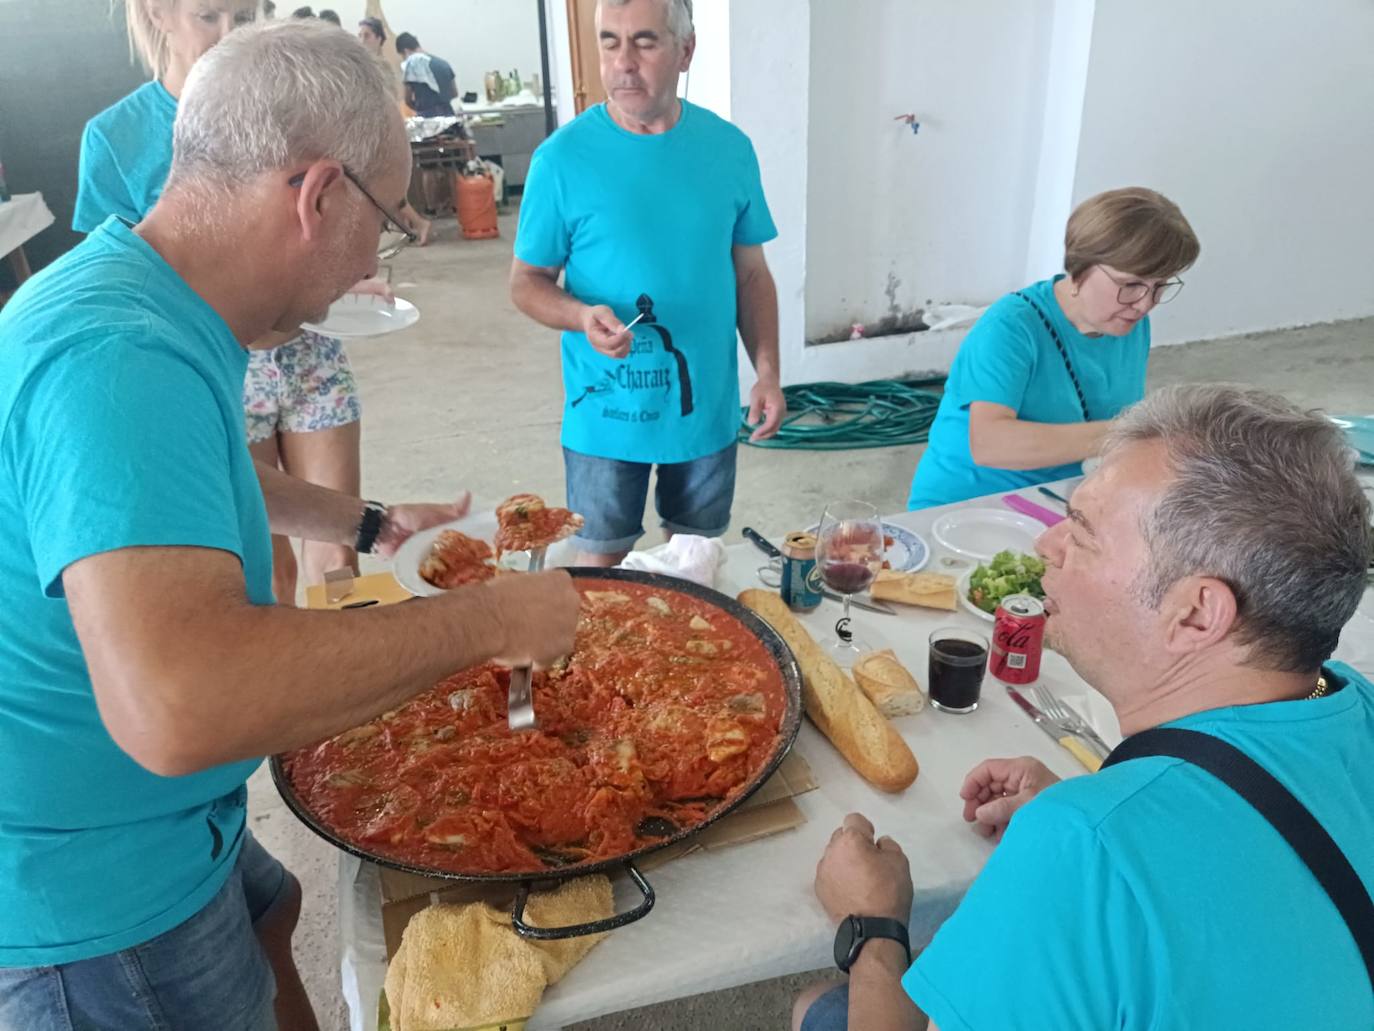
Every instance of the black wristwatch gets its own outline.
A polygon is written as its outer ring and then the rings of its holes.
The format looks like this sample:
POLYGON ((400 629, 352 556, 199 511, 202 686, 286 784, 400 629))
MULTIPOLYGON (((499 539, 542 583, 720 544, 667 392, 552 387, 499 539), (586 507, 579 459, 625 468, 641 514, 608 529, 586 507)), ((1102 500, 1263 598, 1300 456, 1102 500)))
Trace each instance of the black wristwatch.
POLYGON ((834 944, 834 958, 836 966, 847 974, 867 941, 876 938, 884 938, 899 942, 906 951, 908 963, 910 963, 910 948, 907 927, 901 922, 892 918, 851 915, 842 920, 837 929, 834 944))
POLYGON ((385 505, 374 501, 365 501, 356 536, 355 548, 359 553, 368 554, 372 552, 386 519, 387 509, 385 505))

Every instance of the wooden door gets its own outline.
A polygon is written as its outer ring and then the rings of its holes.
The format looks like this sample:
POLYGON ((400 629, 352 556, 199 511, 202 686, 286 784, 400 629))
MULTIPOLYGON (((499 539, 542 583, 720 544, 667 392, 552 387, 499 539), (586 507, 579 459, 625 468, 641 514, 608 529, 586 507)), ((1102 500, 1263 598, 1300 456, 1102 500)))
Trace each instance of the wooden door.
POLYGON ((566 0, 567 4, 575 112, 580 115, 587 108, 607 100, 601 80, 599 66, 599 47, 595 26, 596 0, 566 0))

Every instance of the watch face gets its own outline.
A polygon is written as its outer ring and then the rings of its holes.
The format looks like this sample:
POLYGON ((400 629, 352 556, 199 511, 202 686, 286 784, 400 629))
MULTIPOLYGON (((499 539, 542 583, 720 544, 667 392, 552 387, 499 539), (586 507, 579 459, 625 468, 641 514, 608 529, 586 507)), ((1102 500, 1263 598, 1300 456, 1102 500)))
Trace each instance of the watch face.
POLYGON ((834 946, 834 957, 835 965, 842 971, 847 972, 853 960, 852 953, 858 937, 858 920, 852 915, 842 920, 837 929, 834 946))

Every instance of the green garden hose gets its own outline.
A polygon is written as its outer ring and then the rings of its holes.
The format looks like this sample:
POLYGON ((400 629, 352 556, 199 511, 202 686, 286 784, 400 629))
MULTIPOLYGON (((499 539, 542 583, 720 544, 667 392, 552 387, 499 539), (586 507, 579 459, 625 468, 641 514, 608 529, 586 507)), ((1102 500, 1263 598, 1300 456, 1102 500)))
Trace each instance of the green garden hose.
MULTIPOLYGON (((846 450, 907 445, 926 441, 940 401, 940 394, 919 387, 940 381, 875 380, 856 384, 825 382, 784 387, 788 412, 776 436, 751 445, 764 448, 820 450, 846 450)), ((748 407, 741 409, 740 441, 747 443, 754 428, 747 423, 748 407)))

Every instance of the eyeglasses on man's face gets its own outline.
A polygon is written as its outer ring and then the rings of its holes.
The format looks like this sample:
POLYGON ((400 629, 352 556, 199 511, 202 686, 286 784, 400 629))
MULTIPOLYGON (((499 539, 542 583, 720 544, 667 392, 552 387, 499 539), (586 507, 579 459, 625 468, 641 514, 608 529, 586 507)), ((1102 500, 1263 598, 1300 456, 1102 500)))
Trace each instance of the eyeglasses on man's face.
MULTIPOLYGON (((346 179, 353 184, 383 217, 382 231, 386 234, 399 235, 400 239, 383 246, 378 252, 378 259, 385 260, 392 258, 407 246, 418 241, 418 236, 403 227, 398 218, 376 200, 353 171, 346 166, 341 166, 342 172, 346 179)), ((288 184, 294 188, 299 188, 304 180, 306 174, 302 171, 288 180, 288 184)))

